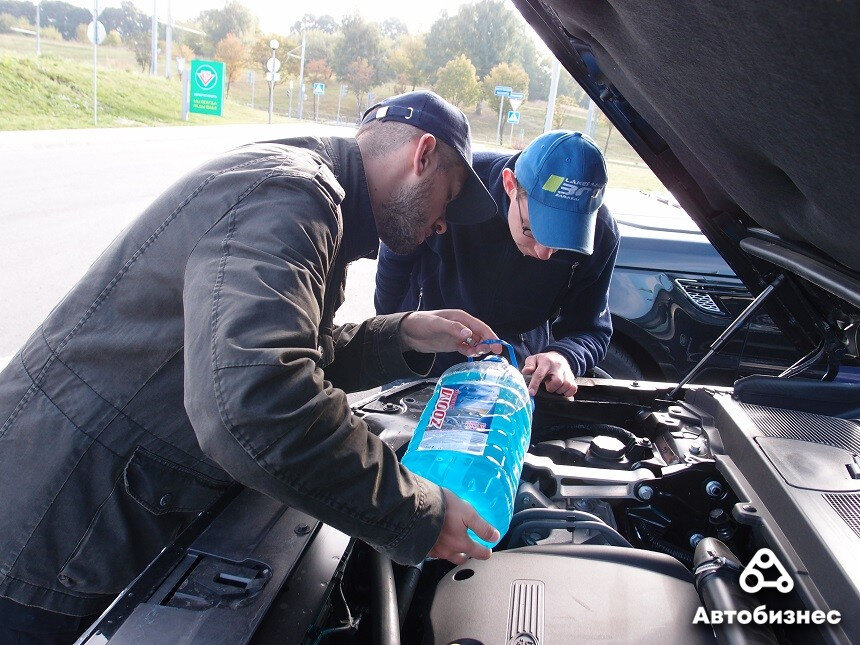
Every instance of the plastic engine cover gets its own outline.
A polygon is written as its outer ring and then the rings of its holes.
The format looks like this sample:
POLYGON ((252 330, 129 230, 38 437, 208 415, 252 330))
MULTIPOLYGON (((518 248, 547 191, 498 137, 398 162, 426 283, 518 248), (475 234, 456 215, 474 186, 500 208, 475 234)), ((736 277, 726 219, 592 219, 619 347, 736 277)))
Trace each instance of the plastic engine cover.
POLYGON ((609 642, 678 644, 715 643, 710 627, 691 624, 701 602, 694 587, 692 574, 675 559, 659 553, 623 547, 552 545, 531 547, 496 553, 487 561, 471 561, 452 570, 438 585, 431 612, 433 639, 436 644, 463 642, 514 645, 538 645, 546 643, 605 643, 609 642))

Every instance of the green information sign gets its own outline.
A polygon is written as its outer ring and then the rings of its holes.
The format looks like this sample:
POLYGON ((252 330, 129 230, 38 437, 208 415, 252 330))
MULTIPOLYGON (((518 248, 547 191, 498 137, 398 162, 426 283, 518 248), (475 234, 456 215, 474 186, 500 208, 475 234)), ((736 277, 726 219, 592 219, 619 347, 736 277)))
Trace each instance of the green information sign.
POLYGON ((192 60, 190 74, 190 87, 189 112, 221 116, 223 103, 223 81, 225 66, 223 62, 216 61, 192 60))

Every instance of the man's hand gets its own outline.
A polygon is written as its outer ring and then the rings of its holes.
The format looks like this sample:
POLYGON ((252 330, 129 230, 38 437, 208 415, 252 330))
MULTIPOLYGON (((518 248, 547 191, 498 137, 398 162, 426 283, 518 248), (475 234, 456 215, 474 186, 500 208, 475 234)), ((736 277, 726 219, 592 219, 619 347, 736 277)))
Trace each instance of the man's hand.
POLYGON ((532 375, 529 387, 530 396, 534 396, 543 382, 547 391, 565 396, 574 396, 578 388, 575 382, 575 377, 566 358, 558 352, 551 351, 532 355, 526 358, 522 371, 524 375, 532 375))
POLYGON ((438 352, 458 352, 466 356, 472 357, 489 352, 498 353, 502 352, 502 346, 498 344, 477 346, 482 340, 498 338, 491 328, 481 321, 465 312, 457 309, 412 312, 402 320, 400 330, 401 341, 404 349, 427 353, 438 352))
POLYGON ((488 542, 494 542, 500 539, 499 532, 482 518, 478 514, 472 506, 461 499, 448 489, 441 488, 446 504, 446 511, 443 526, 437 542, 429 553, 431 557, 445 559, 455 564, 464 564, 470 557, 484 560, 489 559, 492 553, 490 549, 477 543, 468 536, 467 529, 471 529, 477 536, 488 542))

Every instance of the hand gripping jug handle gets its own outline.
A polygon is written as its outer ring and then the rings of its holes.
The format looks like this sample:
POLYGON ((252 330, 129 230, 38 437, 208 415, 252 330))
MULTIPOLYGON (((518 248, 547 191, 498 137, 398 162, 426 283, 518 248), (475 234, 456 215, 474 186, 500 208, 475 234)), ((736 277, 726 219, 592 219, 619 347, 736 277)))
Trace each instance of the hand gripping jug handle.
MULTIPOLYGON (((500 344, 508 350, 510 363, 515 369, 519 370, 519 368, 514 349, 512 345, 500 339, 489 339, 478 343, 478 345, 493 344, 500 344)), ((473 357, 468 357, 467 362, 473 362, 473 357)))

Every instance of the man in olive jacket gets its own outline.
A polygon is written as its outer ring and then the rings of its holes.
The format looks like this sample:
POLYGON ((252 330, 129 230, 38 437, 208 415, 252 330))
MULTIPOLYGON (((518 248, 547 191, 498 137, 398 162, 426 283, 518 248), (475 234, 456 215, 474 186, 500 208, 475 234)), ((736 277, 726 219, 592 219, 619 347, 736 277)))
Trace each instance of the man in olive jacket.
MULTIPOLYGON (((166 191, 106 250, 0 374, 0 636, 27 634, 27 625, 59 619, 97 614, 165 545, 234 480, 250 486, 369 542, 399 562, 417 563, 429 553, 461 563, 468 556, 487 558, 490 552, 467 538, 466 525, 489 541, 497 535, 466 503, 399 465, 394 452, 350 412, 344 391, 365 389, 403 376, 427 374, 436 350, 475 355, 477 342, 494 335, 488 326, 459 310, 379 317, 335 329, 332 317, 342 301, 347 263, 374 253, 381 237, 391 248, 411 249, 450 220, 473 221, 489 217, 496 206, 471 169, 470 129, 462 113, 429 92, 412 92, 371 108, 356 139, 309 138, 248 145, 226 154, 188 174, 166 191)), ((69 619, 66 637, 87 626, 69 619)))

